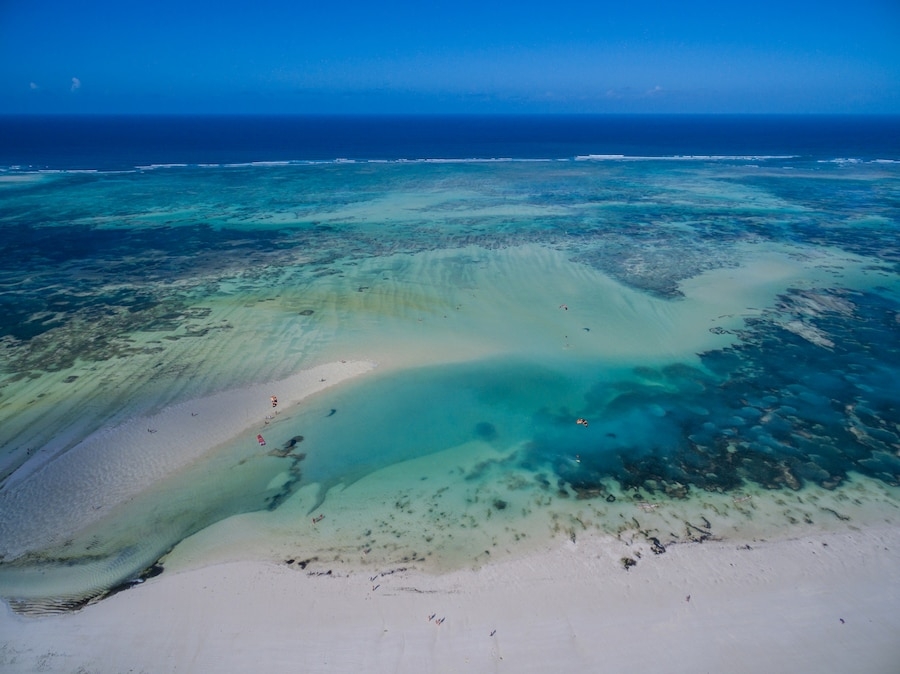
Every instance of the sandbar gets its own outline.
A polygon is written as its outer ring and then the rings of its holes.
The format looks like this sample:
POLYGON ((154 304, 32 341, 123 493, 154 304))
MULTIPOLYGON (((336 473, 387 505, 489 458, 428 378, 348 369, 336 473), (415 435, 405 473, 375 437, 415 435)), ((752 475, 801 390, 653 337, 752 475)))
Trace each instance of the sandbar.
POLYGON ((266 417, 296 405, 308 397, 375 367, 372 361, 335 361, 315 366, 279 380, 224 391, 171 406, 151 415, 134 418, 114 427, 100 429, 58 458, 29 471, 28 463, 11 476, 0 495, 0 509, 5 513, 0 525, 0 553, 10 560, 28 550, 58 543, 61 539, 103 517, 108 509, 126 500, 163 478, 198 460, 224 443, 243 433, 255 444, 255 434, 265 429, 266 417), (271 408, 270 395, 278 396, 278 408, 271 408))

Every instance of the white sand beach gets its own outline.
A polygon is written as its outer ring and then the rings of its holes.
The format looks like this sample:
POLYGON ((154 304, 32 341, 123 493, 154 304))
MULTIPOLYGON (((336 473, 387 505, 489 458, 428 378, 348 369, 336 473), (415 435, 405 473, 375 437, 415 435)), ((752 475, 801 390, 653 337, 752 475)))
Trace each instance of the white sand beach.
POLYGON ((247 671, 496 672, 592 671, 737 672, 894 672, 900 657, 900 617, 896 610, 900 580, 900 532, 875 528, 768 542, 714 542, 670 546, 665 554, 647 556, 627 571, 618 558, 619 543, 604 537, 581 537, 576 545, 568 541, 527 557, 437 576, 389 567, 376 573, 332 571, 320 564, 314 569, 258 562, 226 563, 157 577, 74 614, 31 618, 3 611, 0 665, 9 672, 243 672, 247 671))

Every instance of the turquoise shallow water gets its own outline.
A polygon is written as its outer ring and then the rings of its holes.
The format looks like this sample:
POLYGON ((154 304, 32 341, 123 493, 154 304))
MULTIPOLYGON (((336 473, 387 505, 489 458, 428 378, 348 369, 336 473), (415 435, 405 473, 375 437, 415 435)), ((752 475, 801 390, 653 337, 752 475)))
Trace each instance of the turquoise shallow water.
MULTIPOLYGON (((509 550, 584 528, 620 535, 627 526, 658 542, 692 540, 701 534, 753 535, 790 526, 894 516, 900 468, 900 338, 896 222, 900 177, 896 164, 736 160, 355 163, 159 168, 129 173, 8 174, 0 184, 6 261, 2 273, 0 404, 3 530, 31 541, 24 553, 6 547, 0 568, 0 593, 21 610, 73 607, 153 568, 232 556, 334 558, 357 564, 419 563, 444 568, 485 561, 485 549, 509 550), (93 432, 214 392, 278 379, 305 367, 345 358, 375 360, 380 367, 282 412, 265 428, 267 448, 239 436, 61 539, 44 536, 34 523, 53 488, 49 468, 93 432)), ((89 493, 72 508, 92 508, 89 493)))

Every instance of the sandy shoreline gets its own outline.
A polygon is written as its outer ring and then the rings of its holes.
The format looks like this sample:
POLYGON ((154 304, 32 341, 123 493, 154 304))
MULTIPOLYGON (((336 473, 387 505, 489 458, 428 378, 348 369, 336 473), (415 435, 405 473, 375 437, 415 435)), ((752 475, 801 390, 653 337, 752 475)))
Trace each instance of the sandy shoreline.
POLYGON ((670 546, 665 554, 648 557, 626 572, 619 563, 615 542, 603 536, 583 537, 522 558, 437 576, 390 567, 376 572, 329 572, 326 562, 300 567, 260 562, 234 562, 160 576, 73 614, 27 619, 3 609, 0 663, 7 671, 176 672, 315 671, 507 671, 627 671, 830 672, 893 672, 900 657, 900 619, 895 606, 900 585, 899 532, 890 528, 872 528, 746 545, 731 541, 670 546))

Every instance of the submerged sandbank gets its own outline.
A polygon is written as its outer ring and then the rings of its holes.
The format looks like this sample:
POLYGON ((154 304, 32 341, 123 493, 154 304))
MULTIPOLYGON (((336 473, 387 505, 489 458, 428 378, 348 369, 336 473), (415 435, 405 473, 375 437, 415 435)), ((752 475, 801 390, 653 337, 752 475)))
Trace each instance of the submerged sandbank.
POLYGON ((26 465, 10 478, 0 494, 0 509, 5 513, 0 528, 1 552, 8 562, 26 551, 51 545, 105 516, 107 511, 163 478, 197 461, 217 447, 245 433, 248 443, 256 444, 256 434, 264 431, 269 416, 292 407, 314 394, 372 369, 376 364, 364 361, 339 361, 319 365, 281 380, 227 391, 174 405, 150 416, 134 418, 112 428, 101 429, 55 460, 30 471, 26 465), (272 408, 270 395, 277 395, 279 408, 272 408))
MULTIPOLYGON (((234 321, 242 331, 202 360, 205 371, 224 361, 231 370, 240 344, 256 344, 264 333, 267 347, 253 352, 275 362, 296 349, 295 329, 302 322, 301 339, 315 335, 313 354, 322 361, 345 357, 380 364, 377 376, 323 397, 266 428, 270 394, 278 394, 284 410, 293 397, 272 384, 246 389, 246 398, 201 409, 188 402, 169 407, 168 417, 142 416, 118 427, 117 435, 102 430, 44 467, 12 476, 3 493, 21 524, 4 539, 9 558, 27 551, 21 565, 0 567, 8 600, 41 600, 36 610, 70 608, 136 576, 163 558, 166 569, 184 550, 184 538, 214 539, 223 559, 261 558, 306 536, 311 512, 324 504, 323 549, 388 561, 427 557, 431 566, 446 570, 483 563, 484 550, 521 549, 521 530, 579 531, 578 519, 603 522, 607 533, 637 512, 633 489, 643 489, 640 499, 668 501, 694 488, 729 489, 733 469, 722 460, 735 452, 715 449, 714 437, 736 437, 732 426, 758 428, 757 420, 781 403, 782 427, 804 429, 797 407, 805 390, 791 391, 796 400, 756 399, 753 380, 724 397, 715 395, 717 381, 700 371, 700 354, 740 341, 733 330, 748 314, 757 316, 800 280, 829 280, 834 256, 803 257, 795 246, 746 246, 738 266, 708 271, 675 302, 627 288, 558 251, 527 244, 492 252, 472 247, 387 256, 357 263, 293 294, 285 289, 276 306, 252 301, 250 313, 267 321, 234 321), (417 492, 423 475, 402 462, 419 456, 425 464, 440 466, 439 453, 446 453, 447 470, 426 487, 449 477, 449 492, 417 492), (633 461, 654 448, 674 449, 672 475, 633 461), (365 500, 350 488, 391 463, 400 469, 393 486, 375 479, 365 500), (564 507, 554 522, 559 490, 585 502, 585 517, 564 507), (678 439, 693 430, 692 441, 708 453, 679 454, 678 439), (253 522, 261 532, 248 545, 238 521, 253 522), (434 510, 435 518, 406 517, 421 504, 434 510), (630 498, 610 507, 604 498, 621 493, 627 483, 630 498), (183 461, 194 467, 173 480, 163 479, 183 461), (283 449, 301 434, 306 440, 296 453, 283 449), (255 436, 263 429, 271 447, 258 448, 255 436), (575 417, 590 416, 590 429, 574 425, 575 417), (492 528, 479 523, 493 511, 492 528), (357 516, 331 517, 357 508, 357 516)), ((836 516, 820 510, 759 518, 755 506, 778 498, 750 500, 729 526, 760 528, 836 516)), ((765 455, 756 459, 767 485, 788 469, 765 455)), ((663 531, 688 540, 681 523, 701 521, 688 512, 663 531)), ((340 376, 311 374, 309 385, 334 383, 340 376)), ((859 268, 860 260, 842 259, 846 274, 859 268)), ((808 406, 816 414, 829 405, 816 397, 808 406)))
POLYGON ((892 671, 900 654, 896 640, 900 622, 894 605, 900 570, 896 560, 900 536, 895 528, 870 527, 772 542, 681 544, 626 571, 618 561, 621 542, 603 535, 558 543, 522 558, 490 563, 479 569, 432 575, 396 567, 349 573, 331 569, 326 559, 311 565, 235 562, 161 576, 74 614, 25 619, 6 610, 2 613, 4 663, 21 671, 121 671, 145 669, 238 672, 260 667, 308 671, 539 671, 589 668, 593 671, 662 670, 669 672, 720 671, 803 671, 884 673, 892 671))

